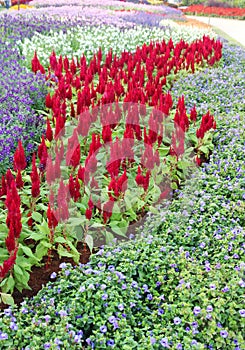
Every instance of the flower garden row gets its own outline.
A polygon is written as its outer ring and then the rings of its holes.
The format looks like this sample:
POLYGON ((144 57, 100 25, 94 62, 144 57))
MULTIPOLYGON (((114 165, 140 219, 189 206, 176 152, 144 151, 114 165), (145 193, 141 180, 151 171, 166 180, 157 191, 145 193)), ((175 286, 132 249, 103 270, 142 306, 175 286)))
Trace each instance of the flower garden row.
MULTIPOLYGON (((135 53, 124 52, 119 56, 113 55, 111 50, 105 55, 100 50, 87 65, 85 55, 78 61, 56 56, 54 51, 50 57, 49 73, 46 78, 56 85, 51 97, 49 92, 46 98, 46 106, 53 111, 47 121, 46 139, 50 142, 55 137, 64 132, 66 121, 80 119, 68 141, 77 149, 67 165, 73 168, 68 170, 69 187, 60 178, 62 161, 61 150, 56 148, 56 156, 54 165, 48 155, 48 151, 44 138, 38 148, 39 170, 38 174, 35 157, 33 159, 30 178, 25 177, 28 173, 21 173, 26 167, 26 159, 20 143, 14 157, 14 167, 16 178, 16 186, 9 169, 2 179, 1 197, 7 201, 2 204, 8 208, 6 246, 10 257, 5 261, 2 271, 2 289, 5 293, 13 291, 14 287, 21 289, 27 287, 30 267, 42 261, 43 257, 50 254, 52 249, 57 249, 60 256, 72 256, 77 262, 80 257, 75 247, 79 241, 77 237, 77 227, 84 227, 83 239, 91 246, 94 238, 98 238, 98 228, 102 227, 107 244, 114 236, 103 229, 106 224, 116 233, 124 236, 130 222, 138 218, 142 207, 147 210, 148 206, 161 198, 183 181, 188 163, 185 159, 185 139, 191 139, 197 155, 196 162, 201 163, 200 155, 209 156, 210 138, 206 132, 216 127, 213 117, 208 113, 203 116, 200 127, 189 131, 189 121, 186 112, 183 98, 179 99, 174 117, 175 129, 169 139, 162 144, 164 119, 170 114, 173 105, 170 93, 163 94, 162 90, 170 87, 169 77, 184 69, 194 72, 196 65, 203 65, 204 61, 212 65, 221 58, 221 43, 205 37, 191 44, 180 41, 175 47, 172 41, 146 45, 136 49, 135 53), (69 217, 68 208, 69 200, 59 199, 59 192, 65 195, 68 190, 81 213, 76 217, 72 217, 66 235, 58 221, 66 221, 69 217), (89 107, 105 106, 115 103, 116 111, 104 111, 105 115, 100 116, 101 127, 96 126, 96 114, 85 113, 89 107), (58 177, 58 209, 54 209, 54 198, 48 203, 43 200, 47 192, 47 182, 50 186, 58 177), (120 205, 119 197, 123 197, 124 202, 133 203, 132 207, 122 213, 112 214, 113 210, 120 205), (134 144, 144 139, 142 152, 141 163, 132 161, 137 155, 134 144), (119 101, 129 104, 134 104, 121 122, 119 101), (108 193, 101 198, 91 198, 93 187, 104 189, 108 188, 108 193), (152 106, 161 111, 161 115, 151 114, 148 121, 145 116, 147 106, 152 106), (102 148, 102 159, 106 160, 105 151, 111 153, 106 163, 97 163, 98 151, 102 148), (96 168, 105 168, 106 182, 96 176, 96 168), (169 184, 165 178, 165 187, 156 179, 161 173, 170 176, 169 184), (85 234, 90 227, 97 228, 95 237, 85 234), (19 256, 14 266, 14 275, 6 275, 15 262, 17 251, 19 256), (78 136, 86 140, 86 147, 79 145, 78 136), (139 193, 132 192, 134 186, 142 188, 139 193), (34 240, 36 244, 25 244, 29 240, 34 240), (87 177, 91 177, 92 182, 88 183, 87 177), (93 213, 93 222, 88 225, 93 213), (131 191, 127 192, 127 181, 131 191), (145 117, 145 121, 146 128, 141 117, 145 117), (114 154, 121 159, 114 159, 114 154), (12 216, 15 211, 19 216, 12 216), (122 155, 118 156, 120 147, 122 155), (142 105, 139 110, 138 102, 142 105), (15 191, 18 186, 19 194, 15 191), (46 167, 47 173, 43 174, 46 167), (124 137, 119 141, 118 137, 124 137)), ((31 63, 33 72, 45 74, 45 70, 35 53, 31 63)), ((196 123, 197 113, 193 105, 189 120, 196 123)), ((65 149, 66 155, 70 153, 70 149, 65 149)))
POLYGON ((212 7, 201 5, 192 5, 182 10, 185 14, 194 15, 208 16, 221 17, 234 18, 244 20, 245 18, 245 9, 243 8, 228 8, 216 7, 212 7))
MULTIPOLYGON (((11 309, 5 310, 1 325, 2 329, 3 348, 12 348, 21 345, 23 349, 34 348, 58 348, 65 349, 82 347, 102 349, 107 347, 112 348, 158 349, 162 348, 189 349, 193 348, 202 349, 242 349, 244 341, 244 310, 242 300, 245 283, 243 279, 244 263, 242 256, 244 252, 244 176, 245 172, 243 159, 244 147, 244 111, 239 114, 235 103, 229 115, 217 107, 215 112, 223 116, 219 116, 219 128, 215 137, 217 149, 212 156, 211 162, 191 179, 166 211, 162 206, 159 215, 150 215, 143 229, 142 237, 135 241, 112 248, 101 249, 99 253, 93 257, 89 264, 72 269, 69 265, 62 264, 63 271, 56 282, 51 283, 30 301, 23 303, 19 311, 11 309)), ((244 51, 225 45, 224 67, 205 72, 208 78, 218 78, 225 67, 225 78, 232 74, 239 72, 240 59, 245 60, 244 51)), ((182 90, 184 86, 191 83, 184 78, 176 89, 182 90)), ((196 83, 204 78, 196 73, 195 78, 196 83)), ((230 90, 236 90, 235 85, 229 84, 230 90)), ((208 103, 213 106, 211 99, 208 103)))
MULTIPOLYGON (((86 173, 96 174, 91 168, 86 169, 99 148, 109 151, 109 159, 113 162, 113 148, 119 149, 117 137, 121 136, 128 148, 134 162, 120 164, 108 162, 106 184, 111 204, 125 196, 128 186, 135 181, 131 188, 145 188, 152 200, 151 185, 156 189, 156 181, 148 182, 154 171, 154 162, 164 158, 172 168, 185 159, 186 145, 180 143, 186 138, 193 143, 192 147, 208 155, 208 147, 201 149, 200 141, 210 142, 208 129, 215 128, 214 120, 207 110, 220 116, 214 151, 210 165, 202 172, 198 171, 179 194, 178 199, 160 206, 160 215, 149 215, 142 237, 115 248, 105 248, 92 258, 88 266, 71 269, 63 263, 64 272, 60 280, 44 289, 32 301, 24 303, 19 311, 5 310, 1 323, 2 348, 81 348, 85 347, 102 349, 108 347, 137 349, 170 347, 175 348, 239 348, 243 343, 244 312, 241 301, 244 265, 242 261, 244 229, 243 209, 244 189, 244 165, 242 161, 244 146, 242 98, 239 93, 244 73, 237 63, 244 58, 244 52, 225 47, 222 66, 194 74, 197 87, 193 90, 188 76, 176 84, 174 80, 189 69, 193 72, 206 59, 212 66, 220 57, 220 43, 206 37, 193 44, 182 42, 174 45, 172 41, 145 44, 131 52, 113 54, 100 51, 89 60, 84 57, 67 60, 65 52, 59 57, 52 53, 48 78, 50 93, 46 96, 47 118, 46 142, 39 144, 37 157, 43 166, 38 169, 35 157, 26 169, 25 158, 20 143, 14 157, 15 171, 3 177, 1 191, 9 212, 6 223, 6 208, 2 213, 2 240, 7 246, 13 262, 18 248, 18 255, 14 270, 2 283, 3 291, 8 292, 16 285, 22 288, 20 281, 28 284, 28 269, 50 249, 50 241, 60 247, 59 254, 69 241, 69 251, 76 260, 75 244, 78 232, 72 232, 72 228, 82 224, 81 219, 88 223, 95 214, 95 228, 110 222, 112 212, 91 204, 88 191, 83 204, 76 196, 81 187, 86 192, 86 173), (62 146, 53 165, 48 159, 47 151, 55 136, 73 121, 78 119, 77 132, 68 136, 77 146, 66 164, 69 189, 75 203, 80 204, 80 215, 66 233, 72 236, 64 238, 64 231, 58 228, 55 218, 67 212, 54 213, 46 198, 48 191, 43 185, 45 161, 56 168, 45 175, 50 182, 54 171, 62 171, 56 163, 61 160, 62 146), (164 116, 141 109, 144 105, 159 108, 175 122, 170 129, 170 138, 161 150, 162 136, 157 119, 164 116), (86 108, 98 105, 97 109, 109 103, 120 109, 120 101, 125 103, 119 114, 111 111, 99 124, 86 112, 86 108), (148 165, 141 169, 135 160, 134 144, 143 138, 145 147, 145 160, 148 165), (146 126, 139 120, 131 120, 125 104, 132 103, 142 107, 133 115, 146 116, 146 126), (226 89, 237 101, 224 107, 228 98, 226 89), (24 243, 29 238, 46 244, 39 246, 24 243), (162 93, 153 87, 162 82, 162 93), (181 129, 180 142, 173 141, 181 129), (76 140, 86 137, 86 146, 76 140), (123 128, 120 123, 121 114, 125 119, 123 128), (188 93, 182 99, 183 87, 188 93), (164 66, 161 58, 169 58, 164 66), (208 92, 212 80, 214 89, 208 92), (173 86, 171 95, 166 91, 173 86), (16 185, 12 175, 17 176, 16 185), (138 90, 134 95, 131 89, 138 90), (20 213, 14 217, 13 212, 20 213)), ((42 79, 39 70, 44 73, 47 62, 35 55, 31 64, 38 82, 42 79)), ((125 218, 125 222, 130 222, 130 215, 135 219, 136 210, 125 218)), ((178 169, 182 184, 183 165, 178 169)), ((171 188, 176 180, 176 172, 171 179, 171 188)), ((9 35, 3 46, 12 39, 9 35)), ((45 99, 37 98, 40 105, 45 99)))

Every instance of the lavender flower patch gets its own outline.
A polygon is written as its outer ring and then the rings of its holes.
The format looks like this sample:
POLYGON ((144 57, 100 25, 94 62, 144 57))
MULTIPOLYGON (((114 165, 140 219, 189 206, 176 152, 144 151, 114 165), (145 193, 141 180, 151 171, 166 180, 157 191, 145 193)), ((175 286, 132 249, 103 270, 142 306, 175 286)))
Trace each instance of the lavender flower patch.
POLYGON ((173 19, 173 15, 172 13, 168 14, 161 14, 151 13, 151 14, 144 12, 140 11, 142 12, 138 12, 131 14, 125 15, 122 17, 124 21, 131 22, 137 25, 142 25, 152 27, 156 26, 157 27, 159 26, 160 22, 164 19, 173 19))
POLYGON ((115 10, 132 10, 148 12, 152 12, 162 14, 171 15, 169 14, 177 15, 181 16, 181 11, 167 6, 161 5, 151 5, 145 1, 142 5, 139 1, 126 1, 106 0, 102 1, 98 0, 66 0, 68 1, 60 0, 35 0, 31 2, 32 6, 37 7, 35 8, 48 7, 73 6, 88 6, 104 8, 109 8, 115 10))

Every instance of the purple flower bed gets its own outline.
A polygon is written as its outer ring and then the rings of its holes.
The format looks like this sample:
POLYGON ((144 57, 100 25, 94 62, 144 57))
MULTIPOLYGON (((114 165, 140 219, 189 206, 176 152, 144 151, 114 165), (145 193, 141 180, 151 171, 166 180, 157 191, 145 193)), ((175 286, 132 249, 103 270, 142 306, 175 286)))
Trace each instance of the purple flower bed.
MULTIPOLYGON (((19 139, 22 140, 27 155, 27 159, 30 160, 30 156, 36 148, 44 129, 44 121, 42 116, 38 115, 35 111, 44 107, 44 97, 46 93, 45 84, 45 78, 39 75, 35 76, 25 68, 21 66, 23 58, 19 56, 14 47, 13 41, 8 44, 0 39, 0 79, 1 83, 0 90, 0 174, 5 173, 6 169, 12 166, 13 153, 14 153, 19 139)), ((14 38, 17 38, 17 34, 15 34, 14 38)))

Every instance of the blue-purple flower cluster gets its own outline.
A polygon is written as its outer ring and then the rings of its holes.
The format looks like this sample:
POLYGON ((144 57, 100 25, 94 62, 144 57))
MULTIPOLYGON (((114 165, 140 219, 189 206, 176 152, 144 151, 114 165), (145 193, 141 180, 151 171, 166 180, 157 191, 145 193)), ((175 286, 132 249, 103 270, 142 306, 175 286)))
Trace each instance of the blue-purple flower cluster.
POLYGON ((0 39, 0 79, 1 83, 0 92, 0 174, 4 174, 7 169, 12 167, 13 155, 17 146, 18 140, 22 140, 29 161, 31 156, 40 140, 41 135, 44 129, 44 119, 36 113, 35 110, 43 108, 44 104, 44 97, 46 93, 45 88, 45 78, 39 75, 35 76, 21 65, 22 58, 18 54, 14 47, 14 43, 0 39))

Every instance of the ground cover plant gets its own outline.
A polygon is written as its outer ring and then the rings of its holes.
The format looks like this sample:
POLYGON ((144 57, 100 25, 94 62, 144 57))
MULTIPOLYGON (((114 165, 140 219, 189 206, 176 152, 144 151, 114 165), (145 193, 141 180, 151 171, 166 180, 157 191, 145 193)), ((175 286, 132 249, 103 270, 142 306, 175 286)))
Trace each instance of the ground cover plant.
MULTIPOLYGON (((24 153, 20 142, 14 157, 14 172, 8 171, 2 179, 1 193, 3 202, 2 240, 6 247, 2 257, 7 258, 0 272, 8 277, 2 280, 2 298, 5 302, 12 301, 6 294, 16 285, 21 289, 28 281, 28 273, 32 265, 39 263, 43 254, 50 253, 50 243, 56 243, 60 254, 69 253, 78 262, 75 244, 78 232, 64 231, 58 223, 54 208, 48 202, 48 189, 42 185, 44 178, 51 182, 53 171, 45 172, 45 161, 49 162, 47 155, 50 146, 59 147, 59 141, 55 144, 52 138, 80 116, 86 116, 90 122, 81 124, 81 136, 87 137, 87 150, 75 140, 75 151, 67 163, 70 192, 76 206, 77 187, 86 185, 86 158, 94 156, 98 142, 107 144, 112 151, 111 137, 116 145, 118 136, 136 141, 140 131, 145 144, 150 144, 150 150, 160 154, 164 145, 165 158, 172 168, 180 164, 186 151, 181 142, 176 144, 174 132, 166 144, 152 141, 162 133, 151 133, 154 114, 149 112, 146 127, 127 121, 129 139, 125 134, 126 129, 115 129, 118 120, 92 125, 92 114, 88 117, 88 107, 98 104, 97 109, 114 102, 113 108, 121 105, 127 119, 127 104, 162 108, 165 115, 169 114, 173 131, 182 131, 180 141, 192 135, 189 140, 195 145, 194 158, 201 163, 204 159, 199 155, 214 151, 209 165, 194 174, 181 192, 176 188, 176 177, 170 177, 175 200, 165 202, 158 207, 159 214, 150 214, 136 241, 125 243, 113 248, 101 248, 88 265, 73 268, 62 263, 63 272, 54 284, 50 284, 31 300, 23 303, 20 309, 8 309, 3 312, 1 320, 1 346, 6 349, 65 348, 115 348, 119 349, 202 348, 243 349, 244 311, 242 300, 244 265, 244 168, 243 156, 244 150, 244 113, 241 102, 242 96, 238 93, 235 104, 223 109, 222 103, 215 106, 225 88, 235 97, 238 86, 244 88, 239 79, 243 74, 244 51, 225 46, 221 67, 209 69, 205 61, 213 66, 221 57, 221 44, 205 36, 202 40, 188 44, 183 41, 173 46, 172 41, 143 45, 132 52, 114 55, 110 52, 104 55, 100 49, 89 62, 83 57, 69 61, 66 57, 58 56, 53 52, 50 57, 50 66, 47 71, 50 92, 46 97, 47 129, 31 166, 26 168, 24 153), (223 78, 224 83, 215 85, 215 94, 204 104, 203 92, 212 87, 211 80, 223 78), (175 82, 174 75, 186 70, 191 72, 197 87, 191 90, 188 75, 175 82), (167 53, 169 59, 164 61, 169 71, 163 73, 159 58, 167 53), (211 130, 217 127, 211 114, 204 111, 206 106, 214 113, 218 127, 213 141, 211 130), (154 87, 157 81, 162 83, 162 92, 151 89, 149 81, 154 87), (182 97, 183 86, 190 90, 190 96, 182 97), (144 68, 143 82, 137 67, 144 68), (139 94, 133 94, 134 83, 138 88, 139 94), (8 273, 18 256, 12 272, 8 273), (227 79, 232 73, 235 80, 227 79), (171 77, 171 68, 175 74, 171 77)), ((109 167, 107 172, 119 172, 106 182, 113 204, 118 195, 125 195, 123 187, 117 187, 122 177, 129 186, 131 171, 136 185, 151 191, 147 178, 149 167, 140 170, 137 166, 126 168, 117 166, 109 167)), ((109 222, 113 214, 102 206, 102 214, 92 206, 88 196, 79 208, 88 225, 94 215, 109 222)), ((45 70, 35 53, 31 69, 38 75, 45 70)), ((182 185, 183 166, 177 177, 182 185)), ((74 133, 68 144, 78 136, 74 133)), ((56 162, 61 159, 61 148, 56 162)), ((56 165, 54 173, 61 170, 56 165)), ((64 209, 59 215, 67 215, 64 209)), ((50 278, 56 279, 55 272, 50 278)))
POLYGON ((193 15, 208 16, 221 17, 234 18, 244 20, 245 18, 245 9, 243 8, 232 8, 230 7, 226 8, 210 6, 198 5, 193 5, 189 6, 185 9, 183 9, 183 13, 193 15))

